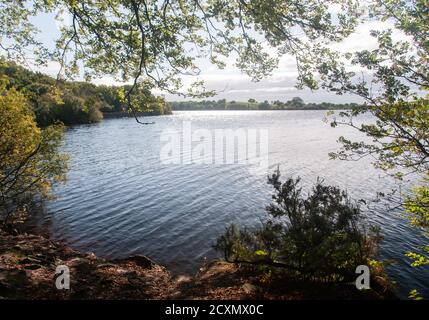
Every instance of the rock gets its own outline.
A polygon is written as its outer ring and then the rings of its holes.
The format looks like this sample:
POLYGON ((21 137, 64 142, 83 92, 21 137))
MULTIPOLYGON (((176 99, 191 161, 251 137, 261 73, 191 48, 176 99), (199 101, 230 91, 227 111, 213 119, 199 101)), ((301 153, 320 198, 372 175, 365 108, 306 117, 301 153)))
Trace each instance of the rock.
POLYGON ((83 264, 88 264, 89 262, 88 260, 84 258, 77 257, 67 261, 66 262, 65 264, 69 267, 76 267, 83 264))
POLYGON ((143 255, 136 255, 128 258, 122 259, 117 260, 117 261, 122 262, 133 262, 139 266, 145 268, 150 269, 156 266, 157 265, 154 261, 147 257, 143 255))
POLYGON ((254 293, 258 291, 259 289, 258 287, 249 283, 245 283, 244 285, 243 283, 242 289, 248 294, 254 293))

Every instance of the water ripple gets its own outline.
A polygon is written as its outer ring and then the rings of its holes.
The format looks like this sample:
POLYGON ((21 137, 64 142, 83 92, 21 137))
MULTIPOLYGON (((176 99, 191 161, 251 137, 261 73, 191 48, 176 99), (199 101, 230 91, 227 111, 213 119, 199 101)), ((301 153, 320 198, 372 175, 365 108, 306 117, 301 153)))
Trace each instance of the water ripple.
MULTIPOLYGON (((264 208, 270 200, 271 191, 266 182, 266 174, 280 166, 283 176, 301 176, 304 187, 309 189, 319 176, 327 183, 338 185, 345 189, 356 199, 373 199, 377 191, 396 186, 390 179, 384 178, 365 161, 351 163, 329 160, 328 153, 338 148, 337 139, 341 134, 359 138, 357 132, 344 128, 334 129, 322 122, 325 112, 321 111, 262 112, 240 111, 216 111, 212 112, 178 112, 171 116, 152 118, 157 123, 152 126, 140 126, 132 119, 111 119, 95 125, 75 126, 67 132, 64 150, 71 155, 71 169, 67 184, 56 186, 54 190, 58 198, 47 205, 48 215, 45 220, 55 238, 60 239, 79 249, 90 251, 108 258, 123 257, 132 254, 147 254, 165 265, 174 272, 185 273, 195 272, 204 257, 211 258, 217 255, 211 247, 218 236, 230 222, 254 226, 265 216, 264 208), (263 174, 254 174, 249 164, 213 165, 185 164, 167 165, 160 162, 161 134, 166 128, 181 132, 184 121, 190 121, 193 130, 202 129, 267 129, 269 133, 269 170, 263 174)), ((369 220, 381 226, 385 237, 380 252, 381 258, 398 260, 387 270, 393 279, 407 285, 399 288, 400 295, 405 296, 410 289, 417 288, 428 294, 429 277, 421 270, 407 267, 408 262, 403 254, 421 241, 420 237, 397 212, 388 212, 381 207, 374 212, 368 212, 369 220)), ((198 161, 199 157, 188 151, 181 150, 182 159, 198 161)))

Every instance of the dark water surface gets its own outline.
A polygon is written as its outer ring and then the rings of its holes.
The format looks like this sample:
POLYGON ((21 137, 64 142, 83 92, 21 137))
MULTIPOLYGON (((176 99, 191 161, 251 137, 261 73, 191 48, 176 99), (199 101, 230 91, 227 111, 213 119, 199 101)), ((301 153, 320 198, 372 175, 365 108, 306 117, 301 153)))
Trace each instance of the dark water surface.
MULTIPOLYGON (((76 248, 93 252, 105 258, 115 258, 138 254, 148 255, 175 273, 194 273, 205 258, 212 258, 218 255, 211 246, 229 223, 256 225, 265 216, 264 207, 269 203, 271 190, 266 183, 266 175, 279 165, 283 175, 301 176, 304 186, 311 186, 319 176, 327 183, 346 188, 355 199, 374 199, 377 191, 397 187, 396 183, 370 166, 368 160, 350 162, 329 160, 328 153, 338 149, 337 138, 341 135, 359 138, 358 132, 343 127, 334 129, 324 122, 325 111, 181 111, 171 116, 151 117, 155 124, 144 126, 137 124, 134 119, 119 119, 105 120, 98 124, 73 127, 67 131, 64 149, 71 157, 71 167, 66 185, 55 186, 54 192, 59 198, 48 203, 44 222, 54 238, 62 240, 76 248), (180 133, 188 120, 194 133, 196 129, 209 129, 214 136, 214 129, 268 130, 268 170, 256 170, 252 164, 187 164, 192 154, 181 149, 182 164, 166 164, 160 159, 161 149, 167 142, 160 142, 167 129, 180 133)), ((423 269, 407 267, 408 260, 402 255, 421 240, 397 211, 387 211, 381 204, 377 210, 368 211, 369 220, 380 226, 385 237, 380 252, 382 258, 397 260, 388 270, 393 280, 407 285, 398 289, 404 298, 410 289, 416 288, 429 294, 429 278, 423 269)))

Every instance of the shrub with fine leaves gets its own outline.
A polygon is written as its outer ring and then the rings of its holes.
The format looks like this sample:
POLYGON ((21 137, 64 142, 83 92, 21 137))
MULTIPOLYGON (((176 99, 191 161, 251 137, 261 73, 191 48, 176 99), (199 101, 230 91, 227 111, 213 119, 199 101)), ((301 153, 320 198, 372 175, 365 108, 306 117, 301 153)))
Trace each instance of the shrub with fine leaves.
POLYGON ((368 232, 363 226, 362 215, 358 205, 352 202, 345 191, 333 186, 326 186, 319 180, 309 193, 305 194, 300 186, 300 179, 289 178, 284 182, 280 182, 280 174, 278 170, 268 178, 268 183, 274 187, 273 202, 266 208, 269 218, 258 229, 240 229, 232 224, 223 235, 218 238, 215 248, 223 252, 226 260, 232 262, 254 264, 282 268, 286 269, 303 278, 321 279, 333 281, 349 280, 356 277, 355 270, 358 265, 368 264, 375 253, 379 236, 377 228, 370 228, 368 232))

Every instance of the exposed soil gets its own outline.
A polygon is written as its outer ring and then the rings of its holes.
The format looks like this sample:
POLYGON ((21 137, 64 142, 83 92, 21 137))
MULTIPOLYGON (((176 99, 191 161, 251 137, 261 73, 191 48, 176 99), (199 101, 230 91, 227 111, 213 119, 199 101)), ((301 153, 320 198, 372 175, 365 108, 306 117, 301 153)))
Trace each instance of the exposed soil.
POLYGON ((25 234, 13 235, 0 231, 0 298, 7 299, 287 299, 383 299, 396 298, 391 292, 372 280, 374 290, 358 291, 353 284, 306 283, 282 277, 272 276, 268 278, 260 273, 257 269, 232 264, 221 261, 213 261, 201 267, 199 272, 193 276, 172 276, 167 269, 144 256, 135 256, 118 260, 106 260, 98 257, 91 253, 82 253, 40 235, 25 234), (70 270, 70 289, 59 290, 55 287, 57 265, 67 265, 70 270))

